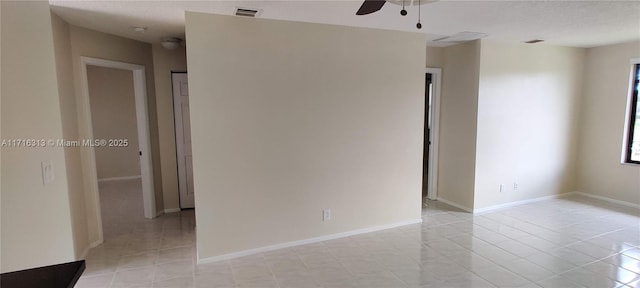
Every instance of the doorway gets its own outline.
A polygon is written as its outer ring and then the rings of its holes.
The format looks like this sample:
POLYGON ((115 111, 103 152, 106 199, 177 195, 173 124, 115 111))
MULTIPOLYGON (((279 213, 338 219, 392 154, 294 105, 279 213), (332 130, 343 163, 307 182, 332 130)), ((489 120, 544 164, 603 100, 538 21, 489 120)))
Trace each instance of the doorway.
POLYGON ((100 141, 107 141, 106 146, 100 143, 94 147, 98 182, 98 189, 103 229, 104 240, 107 241, 132 232, 135 223, 144 220, 140 164, 139 157, 134 88, 133 71, 89 65, 87 65, 87 73, 93 136, 100 141))
POLYGON ((147 108, 147 100, 145 70, 145 66, 88 57, 81 57, 82 92, 78 98, 79 122, 79 139, 92 141, 93 145, 82 145, 81 154, 82 165, 84 172, 83 177, 87 191, 88 203, 94 203, 87 206, 88 221, 93 221, 97 225, 98 243, 104 242, 103 222, 100 204, 96 155, 96 146, 118 147, 131 145, 131 143, 124 143, 124 139, 98 139, 94 134, 92 123, 92 112, 89 91, 88 70, 91 66, 95 67, 110 68, 130 71, 133 79, 133 88, 135 112, 135 122, 130 124, 136 126, 137 144, 138 156, 137 163, 139 163, 140 183, 142 190, 142 197, 144 217, 150 219, 156 217, 155 193, 154 193, 150 144, 149 124, 147 108))
POLYGON ((427 68, 425 72, 425 107, 424 130, 423 165, 422 199, 427 198, 433 200, 437 199, 437 185, 438 163, 439 124, 440 112, 440 93, 441 77, 442 73, 440 68, 427 68))
POLYGON ((178 180, 180 208, 185 209, 194 208, 195 204, 193 184, 192 148, 191 143, 190 111, 189 104, 188 77, 186 72, 172 72, 172 78, 174 109, 174 118, 176 137, 176 152, 178 168, 178 180))

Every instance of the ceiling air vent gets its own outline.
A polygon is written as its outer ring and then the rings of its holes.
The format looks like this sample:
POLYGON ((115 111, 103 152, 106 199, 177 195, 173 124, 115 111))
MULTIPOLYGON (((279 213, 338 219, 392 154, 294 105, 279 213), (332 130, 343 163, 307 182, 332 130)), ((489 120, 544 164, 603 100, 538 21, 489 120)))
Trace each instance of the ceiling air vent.
POLYGON ((432 40, 435 42, 463 42, 475 40, 483 38, 489 35, 485 33, 473 32, 464 31, 466 32, 460 32, 453 35, 443 37, 436 39, 432 40))
POLYGON ((254 17, 258 16, 260 14, 261 10, 255 9, 245 8, 241 8, 237 7, 235 11, 235 15, 237 16, 254 17))
POLYGON ((529 44, 540 43, 538 42, 543 42, 544 40, 539 39, 535 39, 534 40, 526 41, 525 43, 529 44))

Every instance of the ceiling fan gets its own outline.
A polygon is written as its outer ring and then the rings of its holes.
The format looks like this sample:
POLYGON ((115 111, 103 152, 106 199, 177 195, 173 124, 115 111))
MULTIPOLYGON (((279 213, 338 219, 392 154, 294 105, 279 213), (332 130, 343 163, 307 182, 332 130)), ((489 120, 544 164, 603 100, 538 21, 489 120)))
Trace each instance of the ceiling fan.
POLYGON ((403 16, 407 16, 407 10, 405 10, 405 4, 412 6, 418 6, 418 22, 416 26, 419 29, 423 28, 420 22, 420 6, 423 4, 439 1, 437 0, 365 0, 356 13, 356 15, 367 15, 379 11, 387 2, 391 2, 393 4, 401 5, 403 9, 399 12, 403 16))
POLYGON ((387 1, 385 0, 365 0, 364 2, 356 13, 356 15, 365 15, 373 13, 380 10, 384 5, 387 1))

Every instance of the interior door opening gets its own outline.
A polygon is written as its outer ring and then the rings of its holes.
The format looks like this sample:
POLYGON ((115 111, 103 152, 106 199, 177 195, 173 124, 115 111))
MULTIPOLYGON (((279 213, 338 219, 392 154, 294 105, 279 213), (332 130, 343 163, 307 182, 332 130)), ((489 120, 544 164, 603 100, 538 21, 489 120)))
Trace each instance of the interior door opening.
MULTIPOLYGON (((145 67, 140 65, 82 56, 81 61, 82 93, 78 99, 79 121, 79 139, 89 139, 95 144, 85 146, 80 151, 83 170, 87 173, 83 177, 89 203, 94 204, 87 207, 87 220, 96 224, 98 237, 97 241, 92 246, 104 242, 104 231, 98 181, 98 169, 96 159, 96 146, 110 146, 116 148, 129 147, 134 150, 127 157, 135 164, 127 164, 136 168, 135 174, 139 171, 139 175, 119 175, 115 177, 103 177, 124 180, 132 178, 139 178, 139 186, 141 186, 144 218, 152 219, 156 216, 155 190, 153 184, 153 167, 150 152, 150 132, 148 114, 145 71, 145 67), (105 108, 101 106, 92 107, 90 98, 88 70, 92 67, 98 67, 125 70, 133 81, 133 102, 135 115, 127 125, 136 127, 137 144, 124 137, 111 138, 107 134, 107 139, 99 139, 94 133, 92 113, 105 108)), ((118 117, 119 110, 112 113, 111 117, 118 117)), ((109 126, 114 129, 123 128, 113 125, 109 126)), ((111 211, 110 214, 117 214, 117 211, 111 211)))
POLYGON ((425 112, 423 137, 424 135, 423 158, 422 196, 423 203, 426 203, 426 199, 437 200, 438 161, 439 125, 440 101, 440 93, 441 77, 442 73, 440 68, 427 68, 425 74, 425 112))
POLYGON ((107 145, 95 145, 95 154, 99 197, 105 242, 131 232, 136 222, 144 220, 142 187, 138 145, 138 131, 136 123, 136 116, 133 75, 132 71, 89 65, 87 71, 93 136, 100 141, 107 141, 107 145))
POLYGON ((431 109, 432 103, 433 81, 432 83, 433 73, 425 73, 425 108, 424 131, 423 156, 423 174, 422 197, 423 199, 427 197, 429 188, 428 186, 429 180, 429 167, 430 155, 429 155, 431 139, 430 135, 431 127, 431 109))

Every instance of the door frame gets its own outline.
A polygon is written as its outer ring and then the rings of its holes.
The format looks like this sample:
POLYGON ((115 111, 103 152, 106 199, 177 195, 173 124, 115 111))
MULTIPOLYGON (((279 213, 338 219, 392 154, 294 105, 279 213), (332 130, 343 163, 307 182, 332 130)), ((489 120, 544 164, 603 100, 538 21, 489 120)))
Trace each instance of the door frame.
POLYGON ((183 118, 182 115, 181 103, 175 92, 176 92, 176 88, 174 85, 174 75, 181 74, 188 75, 186 71, 172 71, 171 74, 173 109, 175 136, 177 169, 178 171, 178 190, 179 208, 183 210, 182 203, 182 192, 188 190, 187 184, 188 178, 186 174, 186 164, 184 160, 185 149, 184 144, 183 118))
MULTIPOLYGON (((134 84, 134 93, 136 113, 136 119, 140 156, 140 165, 145 218, 151 219, 156 216, 156 211, 152 162, 151 155, 150 132, 148 114, 145 67, 141 65, 82 56, 81 61, 81 86, 82 92, 78 99, 79 139, 93 139, 93 132, 87 69, 88 65, 132 71, 134 84)), ((103 242, 103 232, 98 183, 95 150, 91 145, 81 150, 81 158, 83 170, 87 173, 84 177, 87 192, 92 198, 96 211, 96 219, 98 227, 99 242, 103 242)))
POLYGON ((429 147, 428 179, 427 198, 433 200, 437 199, 438 176, 439 150, 439 141, 440 119, 441 90, 442 68, 435 68, 427 67, 424 74, 428 73, 432 74, 433 91, 431 107, 431 111, 429 111, 429 115, 431 118, 431 124, 430 135, 431 147, 429 147))

